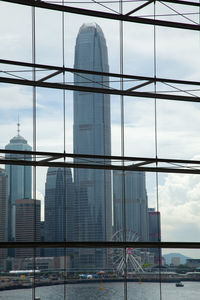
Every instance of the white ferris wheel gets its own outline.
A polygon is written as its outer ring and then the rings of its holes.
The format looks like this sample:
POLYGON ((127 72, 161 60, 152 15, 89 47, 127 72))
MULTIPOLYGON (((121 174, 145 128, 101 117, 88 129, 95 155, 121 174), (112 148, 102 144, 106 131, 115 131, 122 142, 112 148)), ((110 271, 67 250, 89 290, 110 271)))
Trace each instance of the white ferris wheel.
MULTIPOLYGON (((119 248, 114 248, 116 249, 112 249, 110 255, 113 268, 116 272, 120 274, 124 274, 126 269, 127 272, 131 272, 138 273, 144 272, 142 266, 144 262, 144 257, 143 253, 141 249, 135 248, 129 248, 125 249, 119 248)), ((132 230, 126 230, 126 232, 122 231, 124 230, 119 230, 113 235, 112 239, 113 241, 117 241, 119 242, 124 240, 124 236, 126 239, 126 241, 136 242, 140 240, 140 237, 137 232, 136 232, 132 230)))

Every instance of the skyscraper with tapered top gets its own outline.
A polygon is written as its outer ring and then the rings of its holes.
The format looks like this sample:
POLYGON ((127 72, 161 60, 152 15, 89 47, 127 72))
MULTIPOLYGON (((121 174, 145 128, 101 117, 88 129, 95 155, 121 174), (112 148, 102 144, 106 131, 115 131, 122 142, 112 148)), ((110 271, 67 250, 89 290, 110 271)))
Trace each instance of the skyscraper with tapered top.
MULTIPOLYGON (((17 199, 26 199, 24 198, 30 199, 32 195, 32 166, 14 165, 6 165, 6 172, 8 176, 8 198, 9 196, 8 205, 8 237, 10 241, 15 239, 15 203, 17 199)), ((11 139, 9 144, 5 146, 5 150, 14 150, 31 151, 32 149, 25 139, 20 135, 20 125, 18 121, 18 126, 17 135, 11 139)), ((15 154, 6 153, 5 157, 9 159, 32 160, 31 155, 15 154)))
MULTIPOLYGON (((74 179, 77 190, 77 209, 82 208, 77 218, 78 226, 76 239, 80 241, 107 241, 111 239, 112 227, 111 190, 111 176, 110 171, 106 170, 82 169, 74 169, 74 179)), ((74 93, 74 127, 73 131, 74 151, 75 154, 107 155, 111 155, 111 136, 110 113, 110 96, 105 94, 76 91, 74 93)), ((102 72, 109 72, 107 47, 105 38, 102 29, 95 23, 83 24, 80 29, 76 40, 74 68, 102 72)), ((101 249, 83 249, 78 252, 79 267, 88 268, 92 267, 101 268, 106 265, 106 253, 101 249)), ((75 73, 74 78, 75 85, 80 85, 98 88, 108 84, 108 77, 100 75, 92 75, 75 73)), ((109 161, 103 160, 99 161, 95 160, 95 162, 104 164, 109 161)), ((75 158, 76 163, 81 161, 75 158)))

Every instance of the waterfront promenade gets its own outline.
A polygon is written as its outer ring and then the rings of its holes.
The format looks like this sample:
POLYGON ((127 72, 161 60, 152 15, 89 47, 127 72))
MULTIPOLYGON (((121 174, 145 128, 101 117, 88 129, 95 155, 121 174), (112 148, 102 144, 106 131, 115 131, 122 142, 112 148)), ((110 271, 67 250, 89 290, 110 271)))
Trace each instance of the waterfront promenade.
POLYGON ((127 278, 121 277, 111 277, 111 276, 95 278, 86 279, 72 278, 64 279, 59 276, 51 276, 43 278, 44 277, 38 277, 34 279, 33 276, 25 276, 21 277, 15 276, 2 276, 0 283, 0 291, 7 290, 18 289, 22 289, 35 287, 56 285, 69 284, 85 284, 100 283, 125 282, 123 281, 132 282, 150 282, 148 283, 154 282, 173 283, 181 281, 200 281, 200 272, 192 272, 184 274, 179 274, 172 272, 159 273, 155 272, 153 273, 148 272, 144 273, 127 275, 127 278))

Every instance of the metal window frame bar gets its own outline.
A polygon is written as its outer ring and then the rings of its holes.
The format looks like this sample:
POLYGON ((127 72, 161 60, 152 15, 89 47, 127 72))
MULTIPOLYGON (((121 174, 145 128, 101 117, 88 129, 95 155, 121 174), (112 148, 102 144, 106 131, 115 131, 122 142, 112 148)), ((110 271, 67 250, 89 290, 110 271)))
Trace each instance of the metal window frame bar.
POLYGON ((68 241, 62 241, 58 242, 1 242, 0 244, 0 248, 148 248, 163 248, 196 249, 200 249, 200 242, 136 242, 126 241, 122 242, 104 241, 77 241, 72 242, 68 241))
MULTIPOLYGON (((191 24, 187 23, 182 23, 162 20, 145 18, 143 17, 128 16, 121 14, 117 14, 99 11, 79 8, 49 3, 38 0, 1 0, 4 2, 29 6, 40 8, 48 9, 56 11, 65 12, 76 14, 85 15, 89 16, 103 18, 118 21, 123 21, 141 24, 152 25, 175 28, 192 30, 196 30, 199 31, 200 29, 200 25, 191 24)), ((177 1, 169 1, 172 3, 181 4, 200 7, 198 3, 186 1, 181 1, 175 0, 177 1)))
POLYGON ((108 94, 113 95, 122 95, 132 97, 157 99, 168 100, 183 101, 196 102, 200 102, 200 97, 194 96, 182 96, 173 94, 150 92, 136 91, 134 90, 145 86, 154 82, 179 84, 200 86, 200 81, 177 80, 166 78, 158 78, 141 76, 129 75, 125 74, 123 75, 115 73, 100 72, 94 71, 82 70, 70 68, 65 68, 57 66, 46 65, 40 64, 35 64, 23 62, 6 60, 0 59, 0 63, 5 64, 11 65, 20 66, 50 70, 56 70, 53 74, 48 75, 38 80, 32 80, 15 78, 7 77, 0 77, 0 82, 9 84, 22 85, 36 87, 51 88, 56 89, 78 91, 87 92, 108 94), (55 76, 63 72, 80 73, 87 74, 91 74, 111 77, 115 77, 120 79, 133 79, 137 80, 146 81, 146 82, 138 85, 129 89, 124 90, 111 88, 86 86, 82 85, 77 85, 64 83, 50 82, 44 81, 55 76))
POLYGON ((128 91, 132 91, 140 88, 150 84, 156 81, 154 80, 150 80, 146 82, 138 85, 130 88, 126 90, 128 91))
POLYGON ((200 7, 200 3, 195 2, 191 1, 179 0, 164 0, 161 2, 167 2, 169 3, 182 5, 191 6, 200 7))
POLYGON ((17 150, 0 149, 0 153, 5 154, 27 155, 42 156, 42 157, 46 156, 53 157, 56 159, 63 157, 64 158, 75 158, 92 159, 113 160, 111 159, 120 161, 122 160, 131 162, 132 161, 147 161, 150 163, 167 163, 188 164, 195 164, 200 165, 200 160, 196 160, 176 159, 160 158, 144 157, 124 156, 110 155, 112 156, 106 155, 101 155, 81 154, 67 153, 57 152, 37 151, 17 150))
POLYGON ((23 165, 39 167, 48 167, 69 168, 74 168, 87 169, 108 170, 115 170, 128 171, 147 172, 156 173, 154 172, 160 173, 164 173, 191 174, 200 174, 200 169, 188 168, 182 168, 162 167, 156 166, 152 167, 148 167, 136 166, 133 165, 132 167, 128 166, 115 165, 95 164, 96 163, 92 164, 87 163, 87 164, 76 163, 47 161, 45 162, 30 161, 20 160, 6 160, 2 159, 1 161, 0 159, 0 164, 11 165, 23 165))
POLYGON ((124 15, 127 16, 128 16, 134 13, 139 10, 140 10, 154 2, 156 0, 148 0, 148 1, 134 9, 124 15))
POLYGON ((66 153, 39 152, 37 151, 28 151, 8 150, 0 149, 0 153, 7 154, 16 155, 16 158, 3 158, 5 157, 0 158, 0 164, 13 165, 25 165, 41 167, 49 167, 72 168, 92 169, 111 170, 133 171, 152 172, 169 173, 192 174, 200 174, 200 161, 196 160, 188 160, 156 158, 132 157, 110 156, 94 155, 90 155, 66 153), (17 155, 21 155, 32 156, 37 157, 37 160, 24 160, 19 157, 18 160, 17 155), (54 161, 61 158, 72 158, 77 160, 73 162, 64 161, 60 162, 54 161), (87 159, 86 163, 76 161, 79 159, 87 159), (111 160, 119 161, 116 165, 110 163, 111 160), (170 164, 167 167, 159 166, 159 163, 164 164, 170 164), (124 162, 129 162, 129 165, 121 164, 122 160, 124 162), (156 166, 143 166, 146 165, 151 165, 153 164, 156 166), (89 163, 88 159, 92 159, 89 163), (189 165, 196 165, 192 167, 189 165), (95 159, 99 162, 94 161, 95 159), (38 157, 41 156, 41 159, 38 157), (43 157, 47 156, 47 158, 43 157))
POLYGON ((120 95, 132 97, 156 99, 169 100, 193 102, 200 102, 200 97, 190 96, 183 96, 168 94, 157 93, 151 92, 145 92, 121 90, 116 89, 102 88, 92 87, 77 85, 59 83, 45 82, 40 82, 31 80, 27 80, 12 78, 0 77, 0 82, 5 83, 17 85, 21 85, 35 87, 41 87, 51 89, 69 90, 73 91, 77 91, 93 93, 100 93, 112 95, 120 95))
POLYGON ((177 84, 190 85, 195 85, 199 86, 200 85, 200 81, 183 80, 177 79, 165 78, 159 77, 141 76, 129 74, 124 74, 109 72, 92 71, 83 69, 79 69, 66 67, 62 67, 53 65, 40 64, 36 64, 25 62, 10 60, 0 59, 0 64, 5 64, 17 66, 34 68, 59 71, 62 72, 79 73, 84 74, 97 75, 111 77, 123 79, 141 80, 145 80, 153 82, 158 82, 162 83, 164 82, 177 84))

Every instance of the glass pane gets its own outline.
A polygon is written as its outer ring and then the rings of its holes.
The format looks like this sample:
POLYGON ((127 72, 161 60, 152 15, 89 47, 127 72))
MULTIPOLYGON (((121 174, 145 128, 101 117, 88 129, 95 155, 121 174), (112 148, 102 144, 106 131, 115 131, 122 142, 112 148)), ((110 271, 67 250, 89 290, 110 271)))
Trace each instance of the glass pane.
POLYGON ((57 152, 63 152, 64 148, 64 130, 63 107, 63 92, 60 90, 37 88, 37 130, 36 128, 37 134, 37 139, 36 146, 38 151, 57 152))
POLYGON ((153 99, 149 99, 139 98, 137 99, 133 97, 125 97, 124 108, 125 114, 124 135, 125 139, 124 140, 125 156, 148 157, 155 157, 155 108, 153 99))
POLYGON ((36 49, 36 63, 41 64, 53 65, 60 66, 62 65, 62 18, 61 20, 62 15, 61 12, 58 12, 50 10, 46 10, 37 8, 35 12, 35 23, 36 37, 35 41, 36 49))
POLYGON ((199 110, 200 108, 199 103, 194 103, 171 101, 165 101, 159 100, 157 107, 157 117, 158 139, 158 151, 159 157, 165 157, 177 159, 194 159, 198 158, 199 152, 199 143, 200 143, 198 130, 199 124, 199 110), (177 115, 177 111, 179 112, 177 115))
POLYGON ((159 203, 161 218, 161 236, 163 241, 190 242, 199 242, 199 197, 199 175, 187 174, 169 174, 165 175, 159 174, 159 203))
MULTIPOLYGON (((8 3, 1 1, 0 6, 0 30, 1 42, 0 55, 1 59, 15 60, 19 61, 20 60, 24 62, 31 62, 32 55, 31 50, 32 33, 31 20, 32 20, 31 15, 31 8, 26 6, 8 3)), ((10 65, 10 71, 12 68, 10 65)))

